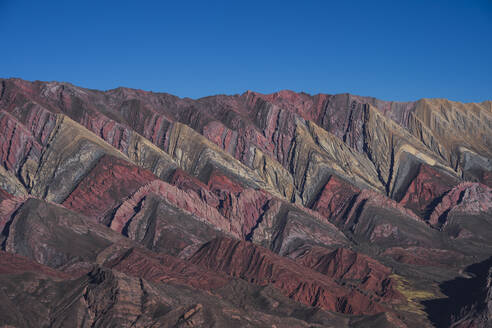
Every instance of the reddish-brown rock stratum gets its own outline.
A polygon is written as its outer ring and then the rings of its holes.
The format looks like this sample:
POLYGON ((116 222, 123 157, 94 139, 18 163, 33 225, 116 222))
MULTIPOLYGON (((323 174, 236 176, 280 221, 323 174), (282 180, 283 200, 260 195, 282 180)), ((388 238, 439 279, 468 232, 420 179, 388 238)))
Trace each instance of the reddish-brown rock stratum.
POLYGON ((343 248, 339 248, 334 251, 328 251, 322 248, 313 248, 301 257, 297 261, 305 266, 313 269, 329 277, 342 282, 346 285, 362 290, 365 294, 370 294, 377 299, 381 299, 382 302, 397 303, 405 303, 405 298, 397 290, 395 281, 391 278, 392 270, 388 267, 373 259, 366 255, 362 254, 343 248))
POLYGON ((471 214, 492 214, 492 189, 484 185, 477 183, 469 183, 461 183, 446 194, 435 208, 430 217, 429 222, 433 225, 446 225, 447 221, 447 216, 451 210, 471 214))
POLYGON ((271 284, 287 296, 306 304, 320 307, 327 310, 352 314, 374 314, 384 311, 384 307, 374 302, 368 297, 357 291, 338 285, 331 280, 292 261, 274 254, 267 250, 248 242, 224 238, 214 240, 206 244, 189 259, 193 263, 216 271, 223 272, 233 277, 238 277, 259 285, 271 284))
POLYGON ((487 294, 475 301, 466 288, 459 289, 462 295, 447 293, 447 284, 474 276, 473 263, 485 263, 492 253, 492 115, 489 102, 464 104, 440 99, 424 99, 414 102, 392 102, 346 94, 335 95, 298 93, 286 90, 267 95, 249 91, 241 95, 219 95, 194 100, 165 94, 122 88, 106 91, 89 90, 66 83, 0 79, 0 263, 0 323, 18 327, 46 326, 197 327, 431 327, 472 323, 491 324, 483 308, 487 294), (443 303, 442 294, 449 295, 451 304, 458 299, 468 300, 454 313, 443 312, 447 320, 436 319, 433 309, 443 303))
POLYGON ((39 264, 35 262, 31 261, 24 257, 2 251, 0 251, 0 275, 11 274, 20 274, 30 272, 46 276, 55 279, 66 279, 70 278, 70 275, 64 273, 39 264))
POLYGON ((335 221, 343 219, 342 215, 349 209, 350 204, 360 192, 360 190, 352 185, 341 180, 334 176, 332 176, 324 186, 312 208, 327 218, 330 218, 335 221))
POLYGON ((168 255, 159 255, 135 249, 132 249, 125 252, 121 257, 105 264, 118 271, 123 272, 129 275, 143 278, 157 283, 164 282, 170 282, 205 290, 212 290, 222 287, 227 284, 228 280, 227 276, 218 274, 218 273, 201 268, 192 264, 168 255))
POLYGON ((134 193, 138 188, 156 179, 155 175, 151 172, 140 168, 118 158, 106 155, 99 159, 95 167, 84 178, 70 194, 70 196, 61 204, 65 207, 94 218, 103 219, 106 214, 114 209, 125 198, 129 195, 134 193))
POLYGON ((412 180, 400 202, 402 204, 407 207, 424 216, 429 215, 425 212, 432 210, 433 202, 437 202, 459 182, 458 179, 440 172, 424 164, 420 164, 417 176, 412 180))

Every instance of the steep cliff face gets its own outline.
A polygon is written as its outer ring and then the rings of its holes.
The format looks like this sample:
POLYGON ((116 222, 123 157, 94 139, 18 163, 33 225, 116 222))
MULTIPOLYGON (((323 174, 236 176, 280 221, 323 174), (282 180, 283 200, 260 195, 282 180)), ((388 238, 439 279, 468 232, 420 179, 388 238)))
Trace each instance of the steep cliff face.
MULTIPOLYGON (((0 79, 0 109, 0 259, 0 323, 29 327, 36 323, 52 326, 134 326, 357 327, 418 327, 441 323, 424 303, 441 298, 445 282, 457 278, 471 264, 487 259, 492 253, 492 111, 491 102, 463 104, 435 98, 403 103, 350 95, 313 95, 284 91, 266 95, 249 91, 241 95, 218 95, 195 100, 164 94, 121 88, 102 92, 56 82, 30 82, 17 79, 0 79)), ((489 323, 482 299, 463 307, 474 311, 449 314, 448 323, 458 326, 489 323)))

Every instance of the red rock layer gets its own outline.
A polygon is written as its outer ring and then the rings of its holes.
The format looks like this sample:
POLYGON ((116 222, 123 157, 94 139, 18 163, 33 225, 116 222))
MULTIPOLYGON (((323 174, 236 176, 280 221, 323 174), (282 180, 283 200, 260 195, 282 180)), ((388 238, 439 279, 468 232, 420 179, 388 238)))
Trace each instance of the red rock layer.
POLYGON ((10 194, 2 189, 0 189, 0 202, 6 200, 13 198, 14 196, 10 194))
POLYGON ((192 192, 209 205, 217 208, 221 215, 230 220, 235 225, 240 222, 241 237, 243 238, 250 233, 253 228, 264 211, 264 207, 272 196, 263 191, 244 187, 217 170, 213 170, 209 177, 207 185, 197 179, 178 169, 171 178, 170 183, 185 191, 192 192))
POLYGON ((234 240, 226 238, 218 238, 206 244, 190 258, 190 261, 200 266, 224 273, 231 276, 241 278, 253 283, 260 285, 270 284, 277 288, 284 294, 302 303, 337 312, 355 314, 371 314, 383 311, 384 307, 376 303, 358 291, 346 289, 336 284, 326 276, 298 264, 288 259, 279 256, 261 247, 248 242, 234 240))
POLYGON ((428 207, 430 207, 435 199, 442 196, 458 183, 457 179, 451 177, 432 168, 425 164, 421 164, 417 176, 412 180, 400 202, 404 206, 413 210, 418 214, 423 214, 427 211, 433 209, 428 207))
POLYGON ((350 203, 360 191, 358 188, 340 179, 335 176, 331 176, 326 184, 323 188, 318 198, 315 202, 312 208, 325 217, 330 219, 334 222, 337 222, 342 219, 342 215, 349 209, 350 203))
POLYGON ((492 172, 487 171, 483 171, 482 174, 481 178, 481 182, 489 187, 491 187, 492 189, 492 172))
POLYGON ((11 114, 17 118, 32 135, 36 138, 38 142, 45 146, 48 143, 50 134, 54 129, 56 125, 57 115, 51 112, 37 103, 28 102, 21 107, 15 109, 11 114))
POLYGON ((441 202, 436 206, 429 219, 429 223, 435 226, 441 226, 446 224, 446 215, 449 211, 454 210, 470 214, 489 213, 492 211, 492 188, 479 183, 463 182, 458 185, 442 198, 441 202))
POLYGON ((47 276, 51 278, 60 279, 67 279, 71 277, 71 276, 65 273, 55 270, 51 268, 30 260, 22 256, 5 252, 0 250, 0 274, 19 274, 27 272, 31 272, 47 276))
POLYGON ((217 170, 213 170, 213 171, 210 175, 208 182, 208 187, 212 192, 216 194, 221 193, 230 193, 237 194, 241 192, 245 189, 238 183, 232 180, 228 177, 217 170))
POLYGON ((186 192, 192 192, 201 199, 211 206, 218 207, 220 203, 218 197, 212 193, 209 189, 209 187, 198 179, 190 175, 181 169, 177 169, 173 174, 170 179, 170 184, 171 184, 186 192))
POLYGON ((392 270, 379 262, 365 255, 344 248, 340 248, 334 251, 330 251, 324 248, 315 247, 296 261, 305 266, 313 269, 333 279, 341 280, 354 287, 362 290, 384 300, 385 302, 394 303, 400 303, 405 302, 405 298, 396 290, 394 281, 390 277, 392 270))
POLYGON ((371 205, 397 211, 403 215, 417 221, 423 221, 414 212, 395 201, 381 194, 369 189, 361 190, 349 183, 335 176, 331 176, 326 184, 321 191, 317 199, 311 208, 316 211, 331 222, 343 227, 348 228, 355 223, 357 216, 357 212, 361 206, 367 205, 371 205))
POLYGON ((154 282, 173 283, 190 286, 198 289, 211 290, 224 286, 231 279, 224 275, 211 271, 175 257, 168 255, 153 253, 137 249, 131 249, 125 253, 122 257, 105 264, 111 268, 129 275, 146 279, 154 282))
POLYGON ((5 226, 17 209, 22 205, 25 200, 25 197, 15 197, 4 191, 4 190, 0 189, 0 233, 3 231, 5 226))
POLYGON ((238 220, 242 222, 241 232, 243 238, 250 233, 253 228, 264 211, 264 207, 272 196, 262 190, 257 190, 249 188, 244 188, 237 183, 233 181, 225 175, 215 169, 210 176, 208 183, 208 187, 213 194, 216 195, 219 201, 219 210, 224 216, 233 220, 238 220))
POLYGON ((82 181, 78 184, 76 188, 62 204, 65 207, 88 216, 100 219, 118 205, 129 195, 134 193, 138 188, 157 178, 150 172, 123 160, 108 155, 104 155, 97 164, 82 181))
POLYGON ((243 238, 250 232, 263 212, 263 208, 271 196, 264 191, 244 188, 224 175, 215 171, 211 174, 207 185, 178 168, 170 179, 171 185, 159 180, 150 172, 123 160, 106 155, 100 159, 96 165, 62 204, 65 207, 101 221, 110 219, 112 228, 121 232, 126 223, 132 217, 139 202, 150 193, 156 194, 177 207, 195 215, 203 221, 210 223, 224 231, 243 238), (117 208, 115 217, 104 218, 112 213, 117 208))
POLYGON ((351 209, 346 218, 345 225, 347 226, 353 223, 354 219, 356 219, 356 213, 360 205, 369 204, 378 207, 394 210, 399 212, 410 219, 417 221, 424 221, 412 211, 406 208, 402 205, 395 201, 381 194, 369 189, 364 189, 357 197, 351 209))
POLYGON ((321 95, 315 100, 307 94, 294 92, 289 90, 282 90, 272 94, 262 94, 254 92, 247 92, 246 94, 250 101, 251 102, 255 102, 258 98, 262 99, 293 112, 308 120, 315 121, 320 115, 323 109, 322 106, 327 97, 322 97, 327 95, 321 95))
POLYGON ((27 157, 32 152, 38 155, 40 155, 42 147, 37 141, 35 141, 31 133, 19 122, 9 114, 4 111, 0 111, 0 128, 2 132, 0 135, 0 164, 8 170, 17 173, 20 167, 20 165, 27 157))
POLYGON ((148 194, 153 194, 162 198, 172 205, 196 216, 197 219, 211 224, 219 230, 230 233, 238 237, 240 236, 241 226, 241 222, 233 222, 221 215, 219 211, 205 202, 194 192, 187 192, 160 180, 155 180, 139 188, 136 192, 123 202, 116 212, 109 227, 116 231, 122 232, 126 224, 138 210, 138 205, 148 194))

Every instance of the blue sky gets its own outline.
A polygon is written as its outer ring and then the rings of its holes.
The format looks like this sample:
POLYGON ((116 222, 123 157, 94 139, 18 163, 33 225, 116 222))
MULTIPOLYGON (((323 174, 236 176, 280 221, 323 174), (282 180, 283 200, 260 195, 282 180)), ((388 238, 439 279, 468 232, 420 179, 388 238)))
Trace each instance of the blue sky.
POLYGON ((251 90, 268 93, 284 89, 313 93, 350 93, 373 96, 387 100, 413 100, 424 97, 441 97, 461 101, 481 101, 492 98, 492 0, 437 1, 288 1, 213 1, 21 1, 0 0, 0 76, 49 81, 66 81, 89 88, 108 89, 123 86, 170 93, 195 98, 215 94, 233 94, 251 90))

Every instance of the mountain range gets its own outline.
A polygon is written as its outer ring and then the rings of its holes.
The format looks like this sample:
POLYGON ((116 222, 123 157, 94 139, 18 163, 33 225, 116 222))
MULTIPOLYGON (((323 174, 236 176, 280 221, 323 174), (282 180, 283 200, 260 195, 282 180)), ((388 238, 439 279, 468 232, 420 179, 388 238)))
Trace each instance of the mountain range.
POLYGON ((0 327, 464 327, 492 327, 492 102, 462 103, 441 99, 423 99, 413 102, 393 102, 348 94, 314 95, 284 90, 269 95, 248 91, 240 95, 219 95, 195 99, 125 88, 103 91, 80 88, 69 83, 0 78, 0 327))

